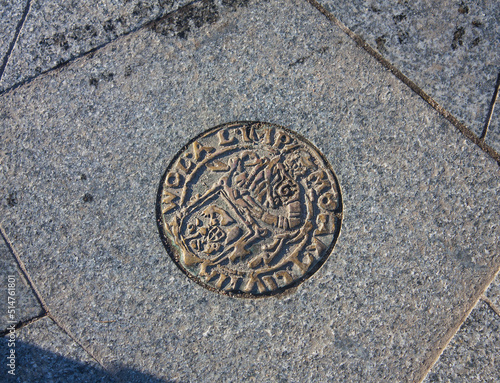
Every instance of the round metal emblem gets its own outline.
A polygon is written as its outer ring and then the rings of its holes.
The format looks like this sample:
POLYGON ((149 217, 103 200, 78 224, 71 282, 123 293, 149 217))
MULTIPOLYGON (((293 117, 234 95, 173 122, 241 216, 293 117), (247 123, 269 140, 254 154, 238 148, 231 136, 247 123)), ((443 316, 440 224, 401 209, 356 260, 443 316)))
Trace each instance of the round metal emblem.
POLYGON ((280 126, 259 122, 236 122, 218 126, 207 131, 192 140, 174 158, 163 175, 157 196, 157 220, 161 237, 169 255, 186 275, 210 290, 237 297, 252 297, 276 295, 298 285, 318 270, 332 251, 340 231, 342 216, 342 200, 339 184, 330 165, 318 149, 297 133, 280 126))

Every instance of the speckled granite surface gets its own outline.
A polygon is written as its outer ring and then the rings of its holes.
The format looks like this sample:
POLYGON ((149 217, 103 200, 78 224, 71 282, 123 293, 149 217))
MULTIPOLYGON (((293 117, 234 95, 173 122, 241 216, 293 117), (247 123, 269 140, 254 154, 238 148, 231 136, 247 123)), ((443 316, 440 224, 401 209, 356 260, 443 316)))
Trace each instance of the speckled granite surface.
POLYGON ((22 17, 26 1, 22 0, 10 1, 4 0, 0 2, 0 74, 5 65, 8 53, 15 37, 18 24, 22 17))
MULTIPOLYGON (((109 373, 104 370, 77 344, 50 319, 45 317, 17 331, 17 336, 15 350, 17 354, 15 376, 4 375, 6 370, 2 371, 2 377, 9 379, 2 381, 24 382, 114 382, 109 373)), ((2 338, 0 347, 2 359, 6 359, 5 355, 9 353, 7 338, 2 338)))
POLYGON ((486 143, 493 147, 496 151, 500 153, 500 102, 498 98, 497 99, 494 108, 491 120, 485 140, 486 140, 486 143))
POLYGON ((0 109, 0 197, 0 222, 19 253, 51 312, 110 372, 151 376, 160 380, 185 382, 260 381, 414 381, 422 378, 499 267, 500 172, 497 164, 305 1, 274 1, 215 7, 211 2, 194 3, 155 25, 130 34, 85 57, 1 96, 0 109), (235 120, 260 120, 287 126, 314 142, 333 166, 343 191, 345 217, 337 247, 323 268, 291 295, 281 299, 241 300, 213 294, 187 279, 164 252, 155 223, 155 198, 161 175, 176 152, 195 135, 212 126, 235 120), (12 207, 6 198, 16 190, 18 203, 12 207))
POLYGON ((120 361, 146 372, 153 365, 163 365, 159 377, 212 381, 237 374, 240 379, 284 376, 296 381, 305 372, 295 363, 308 364, 306 380, 342 375, 347 379, 401 378, 401 374, 416 377, 436 346, 474 299, 475 288, 497 264, 498 231, 481 222, 498 215, 498 170, 495 164, 387 73, 307 4, 296 3, 293 9, 274 3, 240 9, 238 17, 207 18, 207 26, 182 38, 166 23, 113 43, 95 55, 5 96, 3 113, 7 116, 3 142, 8 142, 14 162, 7 160, 4 175, 20 190, 19 205, 2 207, 5 229, 18 245, 50 308, 108 367, 120 361), (158 240, 153 213, 156 188, 163 167, 190 136, 221 122, 242 119, 265 120, 285 124, 309 137, 325 153, 336 170, 345 194, 346 216, 342 236, 332 261, 294 296, 284 300, 242 301, 216 296, 187 281, 165 255, 158 240), (123 336, 134 328, 138 337, 124 341, 123 336), (252 356, 245 364, 239 358, 244 349, 252 356), (21 117, 12 111, 21 104, 25 112, 21 117), (146 337, 153 343, 145 348, 140 340, 146 337), (95 320, 115 322, 96 325, 95 320), (307 55, 310 59, 291 66, 307 55), (482 236, 472 230, 479 225, 482 236), (455 307, 452 316, 446 308, 455 307), (35 150, 40 143, 46 150, 35 150))
POLYGON ((480 135, 484 124, 500 67, 500 2, 487 0, 475 1, 450 0, 434 2, 425 0, 413 1, 348 1, 318 0, 321 4, 351 29, 361 36, 432 97, 462 121, 473 131, 480 135))
POLYGON ((497 309, 500 309, 500 277, 498 274, 496 277, 488 288, 485 293, 485 296, 494 304, 497 309))
MULTIPOLYGON (((5 331, 9 326, 18 324, 39 316, 43 314, 43 310, 34 293, 24 277, 17 264, 13 255, 7 246, 2 236, 0 236, 0 276, 2 279, 0 286, 1 297, 0 304, 0 331, 5 331)), ((8 201, 14 202, 12 198, 8 201)))
POLYGON ((486 303, 480 301, 467 319, 424 381, 425 383, 436 382, 487 382, 494 383, 500 381, 500 371, 498 367, 500 363, 500 316, 491 310, 486 303))
MULTIPOLYGON (((24 81, 91 50, 135 29, 148 22, 164 15, 187 3, 187 0, 169 0, 147 1, 129 0, 83 1, 66 1, 60 2, 41 0, 30 0, 30 11, 24 24, 3 76, 0 80, 0 91, 7 89, 20 82, 24 81)), ((5 12, 2 16, 2 21, 6 20, 5 27, 13 23, 15 28, 17 21, 10 18, 10 10, 15 8, 10 5, 4 5, 5 12)), ((26 2, 22 1, 17 8, 23 8, 26 2)))

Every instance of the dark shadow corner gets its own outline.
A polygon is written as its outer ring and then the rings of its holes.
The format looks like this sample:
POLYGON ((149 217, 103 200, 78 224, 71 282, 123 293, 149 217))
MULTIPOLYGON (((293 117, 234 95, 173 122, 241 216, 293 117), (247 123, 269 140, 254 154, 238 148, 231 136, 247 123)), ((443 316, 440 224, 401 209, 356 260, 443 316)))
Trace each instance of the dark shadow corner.
POLYGON ((98 365, 78 361, 64 357, 60 355, 33 345, 16 340, 14 349, 8 345, 7 338, 3 338, 0 347, 2 361, 8 361, 2 364, 2 368, 0 371, 0 382, 11 382, 48 383, 52 382, 65 383, 95 383, 114 383, 118 382, 129 383, 174 383, 125 367, 115 369, 116 373, 112 375, 98 365), (14 364, 9 367, 8 363, 14 359, 7 359, 12 349, 16 350, 14 364), (7 373, 13 366, 15 375, 7 373))

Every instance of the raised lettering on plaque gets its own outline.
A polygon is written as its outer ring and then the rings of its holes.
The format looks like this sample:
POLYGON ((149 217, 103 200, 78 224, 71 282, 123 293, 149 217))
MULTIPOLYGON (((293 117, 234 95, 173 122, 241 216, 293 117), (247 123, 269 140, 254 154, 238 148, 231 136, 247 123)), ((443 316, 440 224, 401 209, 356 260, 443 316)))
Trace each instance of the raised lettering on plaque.
POLYGON ((163 175, 158 192, 157 217, 160 233, 167 251, 179 267, 191 278, 210 290, 233 296, 244 297, 268 296, 281 293, 300 284, 318 270, 332 251, 340 231, 342 216, 342 202, 339 184, 331 167, 323 155, 306 139, 290 130, 273 124, 254 122, 238 122, 219 126, 205 132, 191 141, 172 161, 163 175))

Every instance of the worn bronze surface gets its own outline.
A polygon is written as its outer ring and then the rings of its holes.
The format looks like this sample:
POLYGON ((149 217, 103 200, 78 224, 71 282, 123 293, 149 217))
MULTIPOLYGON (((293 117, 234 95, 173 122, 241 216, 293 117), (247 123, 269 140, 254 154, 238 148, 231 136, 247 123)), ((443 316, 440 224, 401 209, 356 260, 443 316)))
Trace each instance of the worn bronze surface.
POLYGON ((247 297, 267 296, 281 293, 298 285, 318 270, 332 251, 340 231, 342 216, 342 202, 339 184, 330 165, 314 146, 298 134, 280 126, 257 122, 234 122, 210 129, 194 139, 179 152, 167 169, 160 183, 157 204, 157 219, 162 240, 170 256, 189 277, 208 289, 232 296, 247 297))

